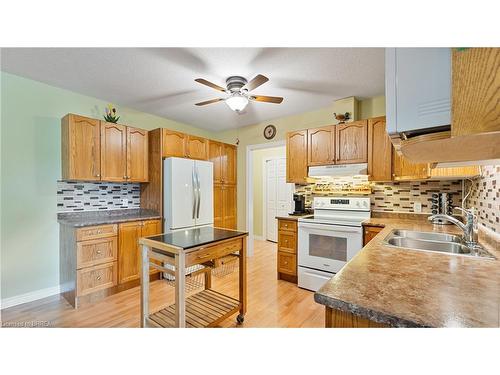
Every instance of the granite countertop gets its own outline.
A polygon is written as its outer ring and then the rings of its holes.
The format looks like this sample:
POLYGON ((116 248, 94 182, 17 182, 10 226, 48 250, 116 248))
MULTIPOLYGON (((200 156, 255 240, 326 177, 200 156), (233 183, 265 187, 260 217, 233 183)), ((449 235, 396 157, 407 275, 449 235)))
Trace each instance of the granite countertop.
POLYGON ((338 273, 323 286, 314 296, 316 302, 337 309, 350 312, 375 321, 398 327, 500 327, 500 242, 496 239, 480 237, 481 244, 498 259, 493 260, 411 250, 406 250, 385 246, 382 241, 394 228, 422 231, 435 231, 460 234, 460 230, 455 225, 434 226, 426 221, 395 218, 370 218, 364 224, 385 226, 380 232, 338 273))
MULTIPOLYGON (((203 227, 184 230, 180 230, 173 232, 147 237, 148 240, 159 242, 166 245, 186 250, 213 243, 249 234, 246 232, 237 231, 233 230, 228 230, 209 226, 207 227, 203 227)), ((161 250, 155 248, 154 251, 162 252, 161 250)))
POLYGON ((276 219, 280 219, 291 220, 297 221, 300 218, 313 215, 313 211, 305 213, 304 214, 292 215, 291 214, 285 215, 276 216, 276 219))
POLYGON ((61 224, 76 227, 81 227, 106 224, 111 224, 125 222, 142 220, 159 219, 161 218, 158 212, 146 209, 123 209, 119 210, 112 210, 90 211, 72 212, 58 213, 58 222, 61 224))

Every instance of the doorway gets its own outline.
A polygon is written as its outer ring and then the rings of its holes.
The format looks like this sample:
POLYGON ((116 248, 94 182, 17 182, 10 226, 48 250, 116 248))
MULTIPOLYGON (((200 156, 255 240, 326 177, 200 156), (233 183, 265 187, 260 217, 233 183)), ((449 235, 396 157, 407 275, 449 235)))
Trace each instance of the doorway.
POLYGON ((263 193, 263 210, 262 208, 263 216, 262 220, 263 224, 263 236, 266 241, 277 242, 277 223, 276 216, 284 216, 290 213, 292 210, 293 184, 286 183, 286 157, 274 157, 266 158, 263 162, 263 185, 262 189, 263 193))

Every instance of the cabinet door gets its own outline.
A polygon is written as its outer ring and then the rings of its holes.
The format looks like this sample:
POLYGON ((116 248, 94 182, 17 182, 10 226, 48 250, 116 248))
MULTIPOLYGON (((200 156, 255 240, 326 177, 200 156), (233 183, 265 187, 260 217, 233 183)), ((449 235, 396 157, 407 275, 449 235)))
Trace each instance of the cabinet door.
POLYGON ((162 157, 166 158, 171 157, 186 157, 187 153, 186 147, 187 139, 187 135, 183 133, 170 130, 166 129, 163 129, 162 134, 162 157))
POLYGON ((127 131, 125 126, 106 122, 101 122, 101 179, 105 181, 126 181, 127 172, 126 151, 126 147, 127 131))
POLYGON ((230 229, 236 229, 237 225, 237 202, 236 185, 223 185, 222 195, 223 199, 223 227, 230 229))
POLYGON ((336 125, 336 164, 366 163, 368 158, 368 154, 367 150, 368 146, 368 136, 367 121, 363 120, 344 124, 336 125))
POLYGON ((368 119, 368 172, 371 181, 390 181, 392 178, 392 144, 390 138, 387 133, 385 117, 380 117, 376 118, 368 119))
POLYGON ((213 191, 214 197, 213 201, 214 209, 214 226, 222 228, 224 225, 224 208, 223 189, 223 185, 219 184, 214 184, 213 191))
POLYGON ((140 275, 140 254, 138 241, 141 236, 142 222, 132 222, 128 223, 119 224, 119 239, 118 262, 118 282, 121 284, 133 280, 138 279, 140 275))
POLYGON ((148 182, 148 132, 142 129, 127 127, 127 180, 133 182, 148 182))
POLYGON ((393 180, 406 180, 425 179, 429 178, 430 174, 429 168, 429 164, 423 163, 413 163, 408 161, 404 156, 400 155, 393 149, 393 180))
POLYGON ((222 182, 228 184, 236 184, 236 173, 237 175, 236 166, 236 157, 237 150, 235 146, 227 144, 222 144, 222 182))
POLYGON ((382 227, 370 226, 364 226, 363 239, 363 244, 364 246, 368 244, 383 228, 382 227))
POLYGON ((287 142, 286 146, 287 158, 287 182, 290 183, 305 184, 308 171, 307 160, 307 133, 306 129, 301 131, 291 132, 287 134, 287 142))
POLYGON ((500 48, 472 48, 462 49, 454 48, 452 52, 452 136, 466 135, 487 132, 500 131, 500 111, 498 90, 500 86, 500 48))
POLYGON ((308 153, 308 165, 311 166, 333 164, 335 161, 335 126, 328 126, 326 127, 316 128, 307 130, 308 138, 308 143, 307 147, 308 153))
POLYGON ((222 183, 222 144, 214 141, 209 141, 209 159, 213 164, 213 177, 214 183, 222 183))
POLYGON ((66 180, 81 180, 92 181, 101 179, 100 140, 100 121, 80 116, 69 114, 63 118, 61 123, 62 155, 62 178, 66 180))
POLYGON ((187 157, 191 159, 204 160, 208 160, 208 140, 204 138, 189 135, 187 142, 187 157))
MULTIPOLYGON (((160 220, 147 220, 149 221, 144 221, 142 224, 141 237, 153 236, 154 235, 160 234, 162 233, 161 222, 160 220)), ((160 272, 160 271, 152 267, 150 267, 150 274, 152 274, 160 272)), ((160 265, 163 263, 161 261, 151 260, 154 262, 160 265)), ((139 270, 141 261, 140 256, 139 254, 138 264, 139 262, 139 270)), ((140 247, 138 244, 139 253, 140 255, 140 247)))

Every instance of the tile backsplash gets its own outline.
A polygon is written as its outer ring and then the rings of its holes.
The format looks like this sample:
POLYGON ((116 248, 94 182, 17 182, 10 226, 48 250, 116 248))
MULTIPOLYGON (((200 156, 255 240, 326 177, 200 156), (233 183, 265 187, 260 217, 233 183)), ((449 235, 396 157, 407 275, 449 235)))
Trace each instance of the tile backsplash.
POLYGON ((311 208, 313 196, 322 196, 349 195, 353 194, 347 189, 353 189, 359 193, 353 196, 369 196, 370 198, 372 211, 379 212, 387 212, 414 213, 414 202, 420 202, 422 206, 422 213, 430 214, 432 205, 431 200, 433 193, 446 192, 450 193, 453 201, 453 205, 460 205, 462 197, 462 180, 450 181, 440 181, 436 180, 428 181, 375 182, 369 183, 366 176, 356 176, 351 178, 345 178, 331 182, 319 181, 317 183, 303 186, 296 186, 296 192, 306 195, 306 206, 311 208), (366 194, 359 194, 363 190, 368 187, 366 194), (340 194, 339 190, 346 190, 340 194))
POLYGON ((57 181, 57 212, 85 211, 90 211, 133 208, 140 208, 140 183, 121 183, 99 182, 85 182, 57 181), (123 204, 123 199, 127 199, 127 204, 123 204))
POLYGON ((478 222, 488 228, 495 232, 500 233, 500 165, 482 166, 481 169, 481 176, 473 180, 466 182, 465 195, 469 190, 472 185, 471 192, 467 199, 467 207, 475 207, 478 217, 478 222))

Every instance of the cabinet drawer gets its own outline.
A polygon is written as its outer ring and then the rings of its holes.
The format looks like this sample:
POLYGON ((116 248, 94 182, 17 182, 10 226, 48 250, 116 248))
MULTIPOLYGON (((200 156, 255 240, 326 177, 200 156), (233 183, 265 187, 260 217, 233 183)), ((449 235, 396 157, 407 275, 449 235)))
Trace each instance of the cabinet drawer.
POLYGON ((222 257, 223 256, 236 252, 242 249, 242 239, 238 239, 233 241, 206 248, 186 254, 186 267, 192 265, 201 263, 222 257))
POLYGON ((296 247, 297 249, 296 242, 297 237, 296 233, 293 233, 281 231, 278 234, 278 250, 281 251, 292 253, 296 254, 296 247))
POLYGON ((109 237, 100 239, 83 241, 77 242, 77 269, 92 266, 99 264, 112 262, 117 260, 117 236, 109 237))
POLYGON ((278 230, 289 231, 297 232, 297 222, 292 220, 280 220, 282 219, 278 220, 278 230))
POLYGON ((295 275, 297 274, 297 270, 296 255, 285 252, 278 251, 278 272, 296 276, 295 275))
POLYGON ((372 226, 364 226, 363 237, 363 245, 365 245, 371 241, 383 228, 384 227, 372 226))
POLYGON ((116 236, 118 231, 117 224, 112 224, 108 225, 103 225, 99 226, 87 227, 77 229, 76 234, 77 241, 89 240, 113 236, 116 236))
POLYGON ((108 288, 117 285, 117 262, 113 262, 77 270, 77 296, 82 296, 99 290, 108 288))

